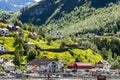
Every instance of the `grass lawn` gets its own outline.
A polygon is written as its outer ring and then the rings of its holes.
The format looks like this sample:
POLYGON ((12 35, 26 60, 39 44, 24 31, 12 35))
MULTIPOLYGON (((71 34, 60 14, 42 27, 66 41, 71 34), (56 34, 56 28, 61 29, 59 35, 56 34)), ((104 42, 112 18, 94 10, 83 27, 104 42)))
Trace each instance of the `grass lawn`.
POLYGON ((75 56, 80 55, 80 57, 82 60, 82 62, 89 62, 93 64, 98 62, 99 61, 104 59, 98 54, 94 52, 90 49, 84 50, 77 49, 73 49, 72 51, 74 54, 74 56, 71 55, 69 51, 61 52, 57 53, 59 52, 48 52, 46 51, 40 52, 40 57, 44 58, 42 57, 44 57, 56 59, 57 58, 59 60, 64 60, 68 63, 75 61, 75 56))
POLYGON ((3 43, 4 41, 4 45, 6 49, 10 51, 14 51, 15 49, 13 46, 13 44, 15 40, 13 37, 0 37, 0 43, 3 43))

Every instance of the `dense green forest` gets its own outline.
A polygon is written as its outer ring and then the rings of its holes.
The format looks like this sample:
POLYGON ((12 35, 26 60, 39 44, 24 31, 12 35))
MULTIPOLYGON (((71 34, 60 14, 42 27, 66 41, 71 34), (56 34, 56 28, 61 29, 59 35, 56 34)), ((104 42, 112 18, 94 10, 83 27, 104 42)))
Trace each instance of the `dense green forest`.
MULTIPOLYGON (((105 7, 109 4, 111 3, 115 3, 119 0, 96 0, 98 1, 94 0, 44 0, 40 2, 35 4, 32 6, 28 6, 22 9, 21 12, 22 13, 20 17, 20 19, 24 22, 32 22, 32 23, 40 25, 45 23, 49 18, 56 19, 56 20, 62 17, 64 17, 65 13, 67 16, 67 12, 68 14, 72 12, 76 13, 74 12, 77 12, 73 10, 77 8, 81 10, 79 12, 86 14, 85 13, 85 12, 87 9, 83 8, 80 8, 83 6, 84 7, 84 6, 90 8, 98 8, 105 7), (84 12, 80 12, 82 11, 82 9, 85 10, 84 12), (49 10, 48 8, 49 6, 49 10), (34 21, 35 20, 37 21, 34 21)), ((78 13, 78 15, 79 15, 83 16, 82 15, 78 13)))
POLYGON ((22 22, 26 22, 35 24, 36 25, 42 26, 47 28, 47 29, 50 33, 48 34, 52 35, 57 31, 59 31, 63 33, 64 35, 68 36, 72 34, 82 33, 93 32, 97 34, 102 35, 104 31, 105 32, 117 32, 119 29, 120 15, 119 17, 120 11, 119 6, 120 6, 119 2, 118 2, 115 0, 107 0, 101 1, 91 0, 74 0, 76 1, 70 0, 45 0, 39 3, 38 3, 31 7, 26 7, 21 10, 21 14, 22 13, 19 18, 22 22), (113 3, 117 2, 116 3, 116 4, 113 3), (47 8, 48 6, 49 8, 49 9, 47 8), (46 7, 44 6, 47 5, 46 7), (102 4, 99 4, 100 3, 102 4))

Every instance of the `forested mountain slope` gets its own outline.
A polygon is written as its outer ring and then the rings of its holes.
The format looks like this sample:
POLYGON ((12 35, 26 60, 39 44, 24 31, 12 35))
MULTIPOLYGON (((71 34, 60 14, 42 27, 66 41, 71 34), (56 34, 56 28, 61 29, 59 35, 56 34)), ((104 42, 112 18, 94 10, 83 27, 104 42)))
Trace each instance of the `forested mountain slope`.
POLYGON ((111 28, 113 32, 114 31, 119 29, 119 24, 118 24, 120 20, 119 19, 120 10, 119 8, 120 4, 119 4, 118 0, 43 0, 38 3, 30 7, 26 7, 21 10, 21 14, 19 17, 20 20, 24 23, 32 23, 36 25, 42 25, 48 28, 48 30, 52 33, 50 34, 54 34, 54 32, 59 31, 63 32, 66 35, 70 35, 70 33, 84 33, 89 31, 91 32, 95 32, 95 31, 100 34, 103 34, 98 32, 101 32, 101 30, 104 32, 109 32, 111 28), (112 29, 114 26, 115 29, 112 29))
POLYGON ((87 3, 91 3, 91 6, 95 8, 103 7, 112 2, 114 3, 118 1, 119 0, 43 0, 41 1, 35 5, 29 8, 27 7, 21 10, 22 14, 20 17, 20 19, 24 22, 32 22, 32 23, 40 25, 45 23, 47 19, 53 15, 55 16, 52 18, 58 18, 63 17, 63 13, 69 13, 74 10, 74 8, 78 7, 83 6, 83 4, 87 3), (59 11, 59 12, 56 11, 60 10, 59 11), (35 20, 37 21, 34 21, 35 20))

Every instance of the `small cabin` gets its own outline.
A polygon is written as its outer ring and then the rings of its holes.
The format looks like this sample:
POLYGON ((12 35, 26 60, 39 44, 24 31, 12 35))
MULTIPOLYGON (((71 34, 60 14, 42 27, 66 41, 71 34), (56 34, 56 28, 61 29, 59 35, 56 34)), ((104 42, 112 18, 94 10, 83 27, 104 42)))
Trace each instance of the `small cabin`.
POLYGON ((57 31, 55 34, 55 36, 53 38, 59 39, 64 37, 62 33, 57 31))

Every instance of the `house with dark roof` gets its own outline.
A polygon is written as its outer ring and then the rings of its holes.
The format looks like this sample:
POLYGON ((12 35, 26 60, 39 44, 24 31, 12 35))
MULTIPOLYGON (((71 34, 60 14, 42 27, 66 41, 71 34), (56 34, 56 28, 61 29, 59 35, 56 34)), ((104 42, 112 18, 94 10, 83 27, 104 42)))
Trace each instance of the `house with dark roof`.
POLYGON ((29 62, 28 67, 28 69, 35 70, 43 72, 49 72, 53 73, 60 72, 61 68, 61 67, 57 61, 53 59, 49 59, 45 58, 47 59, 37 59, 39 60, 35 59, 29 62))
POLYGON ((76 62, 70 62, 72 63, 68 64, 68 68, 71 69, 92 69, 92 64, 88 63, 76 62))
POLYGON ((19 29, 21 27, 19 26, 8 25, 7 28, 9 31, 15 31, 19 29))
POLYGON ((111 70, 110 69, 111 66, 107 61, 103 60, 101 61, 100 61, 97 63, 95 65, 96 68, 105 69, 111 70))

